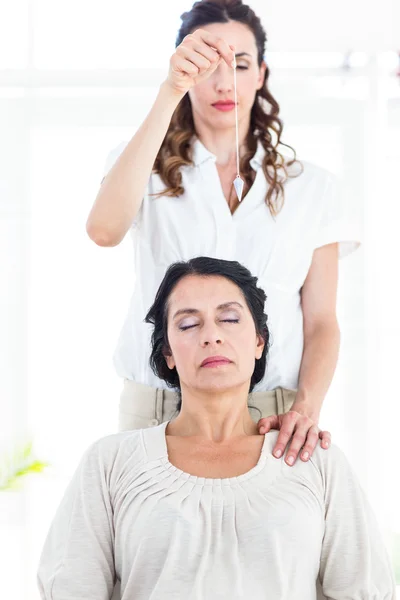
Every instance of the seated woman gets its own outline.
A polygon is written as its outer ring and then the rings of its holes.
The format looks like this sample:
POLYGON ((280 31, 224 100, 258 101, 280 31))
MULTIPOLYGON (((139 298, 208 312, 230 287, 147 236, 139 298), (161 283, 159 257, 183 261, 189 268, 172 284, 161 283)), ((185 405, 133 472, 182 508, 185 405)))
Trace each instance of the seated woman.
POLYGON ((122 600, 237 600, 315 600, 318 581, 326 597, 337 600, 394 600, 395 586, 390 562, 370 506, 345 456, 334 444, 328 453, 318 446, 309 462, 298 461, 291 467, 271 454, 279 431, 260 435, 248 409, 247 396, 264 372, 269 340, 264 293, 248 270, 236 262, 202 257, 170 266, 145 321, 153 325, 151 363, 156 374, 181 391, 179 416, 155 427, 114 434, 97 441, 86 451, 58 510, 45 543, 38 574, 41 597, 47 600, 110 600, 116 581, 120 581, 122 600))

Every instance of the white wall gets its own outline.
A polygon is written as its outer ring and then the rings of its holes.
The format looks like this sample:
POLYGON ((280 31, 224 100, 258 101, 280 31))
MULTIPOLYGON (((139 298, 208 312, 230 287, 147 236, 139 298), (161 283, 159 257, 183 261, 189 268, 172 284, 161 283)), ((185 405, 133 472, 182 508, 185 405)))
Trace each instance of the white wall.
MULTIPOLYGON (((28 480, 24 493, 8 501, 8 518, 0 523, 0 569, 5 569, 6 600, 36 599, 35 568, 49 521, 84 448, 95 438, 116 430, 120 382, 113 371, 111 356, 129 301, 134 276, 129 239, 114 249, 98 248, 86 237, 85 221, 97 191, 107 152, 121 140, 129 138, 143 119, 164 75, 181 13, 191 2, 147 2, 136 9, 133 2, 32 1, 0 2, 0 447, 4 447, 17 437, 33 434, 37 455, 53 464, 45 475, 28 480), (142 33, 155 11, 151 40, 142 33)), ((335 171, 343 180, 350 211, 359 217, 365 233, 364 247, 341 263, 338 310, 342 331, 342 345, 337 373, 322 412, 321 427, 331 430, 333 441, 344 449, 371 499, 390 546, 393 532, 399 533, 399 485, 396 442, 400 414, 396 376, 398 371, 400 320, 398 315, 400 242, 398 235, 400 188, 399 180, 400 88, 393 74, 397 57, 383 52, 395 49, 398 9, 393 1, 367 8, 359 2, 329 4, 310 2, 266 5, 256 1, 269 32, 272 91, 280 102, 285 126, 284 140, 295 147, 299 156, 335 171), (368 52, 359 57, 361 68, 346 73, 333 66, 342 64, 342 52, 352 48, 368 52)))

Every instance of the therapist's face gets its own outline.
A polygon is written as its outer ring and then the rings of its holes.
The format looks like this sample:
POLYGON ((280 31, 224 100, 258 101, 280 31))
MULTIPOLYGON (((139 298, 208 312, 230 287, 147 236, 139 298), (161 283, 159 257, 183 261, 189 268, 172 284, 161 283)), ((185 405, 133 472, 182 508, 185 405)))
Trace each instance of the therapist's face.
POLYGON ((168 303, 168 337, 171 354, 165 356, 169 368, 176 368, 179 375, 181 387, 217 392, 240 386, 244 386, 248 390, 255 365, 255 360, 261 357, 265 341, 256 333, 254 321, 241 290, 231 281, 221 276, 204 276, 190 275, 181 279, 171 293, 168 303), (223 356, 226 360, 203 365, 203 361, 214 356, 223 356))
MULTIPOLYGON (((266 66, 264 62, 258 67, 256 42, 253 32, 245 25, 235 21, 227 23, 218 23, 203 25, 201 28, 224 39, 230 45, 234 45, 237 65, 236 73, 237 81, 238 122, 246 121, 246 128, 249 123, 251 110, 255 99, 256 93, 263 85, 266 66)), ((212 105, 221 100, 234 100, 234 70, 228 66, 225 61, 221 61, 218 67, 209 78, 193 87, 189 92, 195 124, 198 128, 200 123, 214 129, 226 129, 235 127, 235 109, 224 111, 219 110, 212 105)))

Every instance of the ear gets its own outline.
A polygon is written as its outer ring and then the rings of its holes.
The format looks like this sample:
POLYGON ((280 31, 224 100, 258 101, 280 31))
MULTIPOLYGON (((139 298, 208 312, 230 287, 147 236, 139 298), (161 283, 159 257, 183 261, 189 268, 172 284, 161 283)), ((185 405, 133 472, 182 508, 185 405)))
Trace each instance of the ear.
POLYGON ((163 355, 167 364, 168 368, 171 370, 176 367, 175 362, 173 356, 170 349, 164 348, 163 353, 163 355))
POLYGON ((256 359, 260 359, 262 355, 264 349, 265 343, 261 335, 257 335, 257 341, 255 351, 255 357, 256 359))
POLYGON ((257 85, 257 90, 259 90, 263 87, 264 83, 265 74, 267 66, 264 60, 263 60, 260 66, 259 71, 259 75, 257 85))

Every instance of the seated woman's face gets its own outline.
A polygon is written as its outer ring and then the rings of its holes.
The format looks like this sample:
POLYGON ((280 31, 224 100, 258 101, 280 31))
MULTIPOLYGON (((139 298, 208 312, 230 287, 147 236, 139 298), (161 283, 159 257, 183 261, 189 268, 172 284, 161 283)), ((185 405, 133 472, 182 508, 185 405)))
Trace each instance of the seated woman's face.
POLYGON ((171 355, 165 354, 168 367, 177 369, 181 386, 217 392, 249 383, 255 367, 255 360, 261 357, 264 345, 263 338, 256 333, 254 321, 241 290, 232 281, 221 276, 204 276, 190 275, 181 279, 173 290, 168 301, 168 337, 171 355), (225 362, 214 362, 204 366, 203 361, 214 356, 225 357, 225 362))

